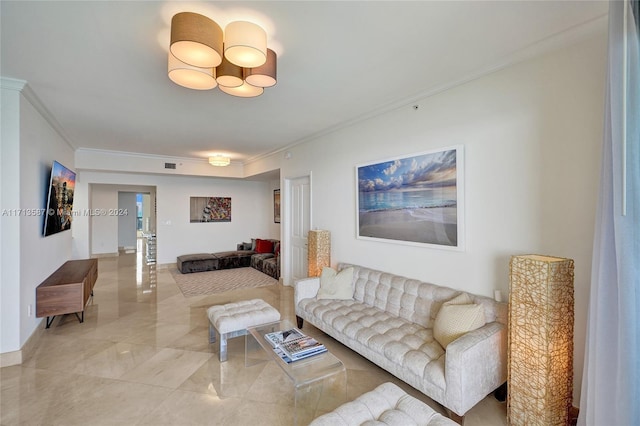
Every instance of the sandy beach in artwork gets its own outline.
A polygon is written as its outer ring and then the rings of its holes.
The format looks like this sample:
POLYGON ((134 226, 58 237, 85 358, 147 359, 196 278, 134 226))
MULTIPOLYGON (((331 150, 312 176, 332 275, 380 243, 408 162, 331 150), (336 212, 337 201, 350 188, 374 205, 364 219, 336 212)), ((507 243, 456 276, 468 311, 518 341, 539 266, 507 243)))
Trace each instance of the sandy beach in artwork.
POLYGON ((452 246, 457 246, 457 207, 434 207, 432 208, 415 208, 359 212, 359 236, 364 237, 378 238, 452 246))

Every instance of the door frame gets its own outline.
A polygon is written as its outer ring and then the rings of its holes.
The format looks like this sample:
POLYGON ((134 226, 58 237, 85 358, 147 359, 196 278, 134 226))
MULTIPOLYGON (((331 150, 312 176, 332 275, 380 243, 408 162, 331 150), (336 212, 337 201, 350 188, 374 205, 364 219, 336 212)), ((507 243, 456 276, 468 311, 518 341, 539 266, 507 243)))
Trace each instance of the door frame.
POLYGON ((285 177, 284 176, 282 185, 284 189, 281 200, 282 212, 281 210, 282 218, 282 243, 282 283, 286 286, 293 286, 292 275, 293 265, 291 245, 291 237, 290 226, 292 217, 292 207, 290 203, 291 197, 291 184, 293 180, 304 178, 309 178, 309 229, 313 229, 313 195, 312 197, 313 188, 312 171, 298 175, 285 177))

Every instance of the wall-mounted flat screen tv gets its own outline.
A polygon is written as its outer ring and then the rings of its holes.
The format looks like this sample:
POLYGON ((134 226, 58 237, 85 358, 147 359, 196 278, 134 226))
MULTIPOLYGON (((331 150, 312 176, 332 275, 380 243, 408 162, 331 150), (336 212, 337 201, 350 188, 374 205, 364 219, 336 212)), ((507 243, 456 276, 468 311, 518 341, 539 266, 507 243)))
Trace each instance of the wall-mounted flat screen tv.
POLYGON ((73 203, 75 186, 76 173, 54 160, 52 167, 49 184, 44 226, 44 236, 48 236, 63 231, 71 229, 73 203))

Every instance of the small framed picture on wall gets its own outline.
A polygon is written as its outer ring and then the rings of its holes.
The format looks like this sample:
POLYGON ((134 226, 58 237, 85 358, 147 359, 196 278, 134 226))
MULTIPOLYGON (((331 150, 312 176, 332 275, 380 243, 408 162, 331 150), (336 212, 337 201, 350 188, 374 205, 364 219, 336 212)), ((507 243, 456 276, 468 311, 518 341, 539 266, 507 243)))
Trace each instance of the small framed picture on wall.
POLYGON ((274 190, 273 202, 274 208, 274 223, 280 223, 281 221, 280 193, 280 189, 275 189, 277 190, 274 190))

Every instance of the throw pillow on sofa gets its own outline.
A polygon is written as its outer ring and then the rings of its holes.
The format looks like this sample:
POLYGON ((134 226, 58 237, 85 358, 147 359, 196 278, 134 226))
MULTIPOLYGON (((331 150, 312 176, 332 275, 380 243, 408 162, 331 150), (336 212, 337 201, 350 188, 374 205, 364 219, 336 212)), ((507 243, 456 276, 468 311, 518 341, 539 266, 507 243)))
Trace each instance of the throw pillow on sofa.
POLYGON ((256 244, 255 251, 258 253, 273 253, 273 242, 268 240, 256 239, 256 244))
POLYGON ((353 299, 353 294, 352 283, 354 270, 352 267, 346 268, 338 273, 336 270, 328 267, 323 267, 320 278, 320 288, 318 291, 316 298, 319 299, 337 299, 344 300, 353 299))
POLYGON ((472 301, 467 293, 462 293, 449 301, 444 303, 437 314, 434 324, 433 331, 434 338, 444 349, 452 342, 461 336, 469 332, 484 326, 486 322, 483 306, 471 303, 472 301))

